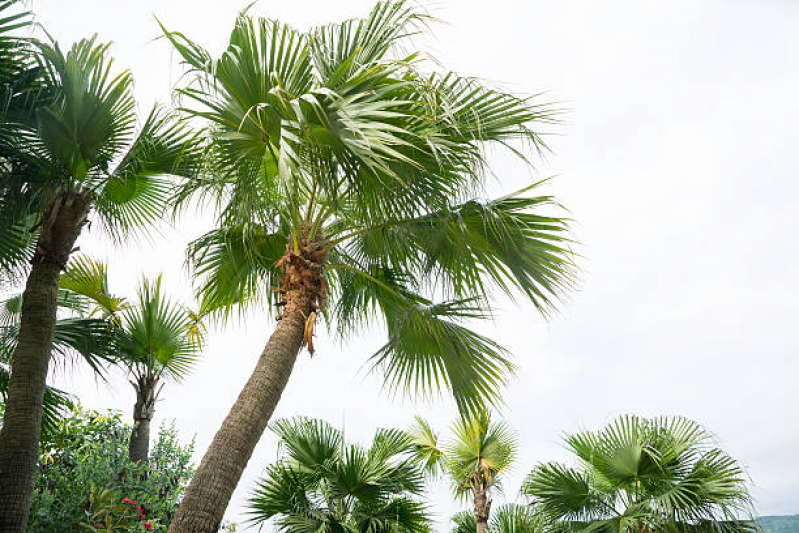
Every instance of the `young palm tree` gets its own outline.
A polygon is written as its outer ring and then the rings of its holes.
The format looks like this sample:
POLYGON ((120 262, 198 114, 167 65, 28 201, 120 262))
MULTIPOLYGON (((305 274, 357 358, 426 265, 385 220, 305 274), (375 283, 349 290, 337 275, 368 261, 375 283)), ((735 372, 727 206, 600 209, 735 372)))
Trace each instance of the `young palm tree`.
POLYGON ((429 533, 430 519, 424 506, 418 499, 424 488, 424 470, 414 456, 410 437, 402 431, 386 429, 378 430, 369 448, 345 443, 342 432, 319 420, 297 418, 275 422, 271 428, 280 438, 280 449, 284 451, 279 461, 268 468, 265 477, 259 484, 249 502, 252 523, 261 525, 273 517, 279 531, 287 533, 304 533, 312 531, 334 531, 352 533, 429 533))
MULTIPOLYGON (((542 533, 547 531, 543 518, 535 509, 527 505, 511 504, 506 504, 499 507, 492 515, 487 524, 487 533, 542 533)), ((477 533, 477 524, 474 513, 463 511, 452 517, 455 526, 450 533, 477 533)))
POLYGON ((148 457, 150 424, 155 412, 155 405, 160 395, 163 378, 179 380, 186 376, 196 362, 201 348, 204 328, 197 314, 174 302, 161 293, 161 276, 152 281, 142 280, 136 303, 132 304, 109 291, 107 269, 104 264, 79 256, 61 278, 61 287, 86 299, 91 315, 99 315, 112 327, 114 339, 113 346, 114 363, 127 369, 132 379, 131 383, 136 393, 136 401, 133 411, 134 423, 129 443, 130 457, 135 461, 146 461, 148 457))
POLYGON ((682 417, 647 419, 624 415, 599 432, 585 431, 566 437, 567 448, 579 459, 579 466, 574 468, 555 463, 541 464, 531 472, 522 490, 555 526, 555 530, 567 533, 652 533, 658 531, 681 533, 744 533, 758 530, 751 516, 751 500, 744 472, 737 462, 716 446, 710 434, 698 424, 682 417))
POLYGON ((516 436, 504 422, 497 423, 491 421, 490 414, 485 413, 462 418, 453 425, 453 436, 450 442, 441 449, 438 444, 438 437, 424 420, 417 418, 416 423, 410 431, 415 447, 416 454, 427 466, 437 461, 445 473, 452 480, 456 495, 462 498, 470 496, 472 500, 474 521, 477 533, 487 533, 492 501, 491 493, 500 486, 501 478, 511 467, 515 457, 517 447, 516 436))
POLYGON ((23 55, 24 70, 16 76, 26 78, 29 107, 15 110, 11 127, 4 123, 0 138, 0 222, 8 230, 0 240, 0 262, 7 271, 27 272, 18 340, 12 363, 4 423, 0 435, 0 531, 24 531, 33 484, 45 385, 56 320, 56 298, 61 270, 65 269, 77 239, 88 222, 92 209, 110 234, 119 238, 160 218, 171 184, 167 175, 193 175, 197 169, 197 150, 194 136, 171 116, 155 107, 137 131, 129 72, 113 75, 107 46, 88 38, 77 43, 65 54, 57 44, 33 43, 23 55))
POLYGON ((165 32, 189 69, 188 85, 180 90, 188 112, 206 121, 213 148, 211 159, 212 175, 186 184, 181 202, 197 194, 217 206, 219 227, 193 243, 189 253, 205 308, 227 311, 233 306, 265 302, 280 309, 277 324, 251 376, 214 439, 192 481, 170 529, 174 532, 215 532, 238 481, 284 389, 301 347, 314 351, 313 333, 320 320, 342 335, 376 321, 386 325, 388 342, 371 358, 392 387, 428 396, 448 387, 462 412, 477 411, 496 401, 511 364, 501 346, 463 326, 465 320, 487 317, 491 287, 520 292, 545 313, 571 280, 572 266, 566 220, 553 213, 551 197, 535 195, 535 185, 496 200, 480 200, 486 173, 485 149, 491 144, 506 145, 522 156, 524 143, 543 148, 536 127, 552 122, 556 111, 529 98, 516 97, 453 74, 424 74, 429 65, 419 54, 399 55, 407 37, 423 28, 426 18, 403 1, 379 2, 368 17, 300 32, 283 24, 242 14, 236 22, 227 50, 218 59, 180 33, 165 32))
POLYGON ((143 281, 138 294, 138 304, 125 309, 122 314, 117 347, 122 361, 128 368, 132 379, 131 383, 136 393, 136 401, 133 412, 134 423, 129 445, 130 458, 135 461, 147 461, 149 450, 150 423, 155 413, 155 406, 163 386, 162 379, 182 380, 197 361, 202 342, 203 327, 196 314, 166 298, 161 291, 161 277, 152 282, 143 281))

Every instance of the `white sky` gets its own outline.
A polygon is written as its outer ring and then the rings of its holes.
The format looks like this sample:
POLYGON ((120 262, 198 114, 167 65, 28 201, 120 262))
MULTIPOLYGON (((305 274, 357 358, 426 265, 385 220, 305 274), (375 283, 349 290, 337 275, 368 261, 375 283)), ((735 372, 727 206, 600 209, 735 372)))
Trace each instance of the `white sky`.
MULTIPOLYGON (((446 0, 429 7, 445 24, 434 26, 433 53, 442 63, 463 74, 479 76, 521 93, 547 92, 573 109, 560 137, 551 141, 555 154, 538 167, 538 176, 560 175, 548 188, 571 210, 584 257, 581 288, 548 324, 529 305, 500 300, 496 323, 481 328, 511 350, 521 371, 505 393, 504 417, 519 431, 523 445, 516 470, 506 481, 506 499, 513 499, 524 475, 539 461, 567 458, 560 443, 563 432, 601 426, 618 414, 685 414, 716 432, 724 447, 749 468, 761 514, 799 513, 798 371, 799 259, 799 150, 799 4, 790 0, 644 1, 446 0)), ((168 101, 179 71, 166 42, 152 40, 160 34, 153 16, 218 52, 245 2, 173 0, 124 2, 103 0, 32 0, 40 22, 63 44, 97 32, 102 40, 112 40, 117 63, 134 71, 137 98, 145 111, 153 100, 168 101)), ((381 394, 379 377, 366 374, 363 363, 383 341, 382 333, 373 330, 343 345, 320 334, 317 357, 302 355, 275 416, 308 415, 344 425, 350 439, 368 440, 377 426, 405 427, 418 412, 443 429, 456 413, 451 403, 411 404, 381 394)), ((184 384, 166 386, 155 422, 174 419, 186 439, 196 434, 198 461, 252 368, 273 326, 264 312, 242 325, 213 330, 203 361, 184 384)), ((183 262, 184 244, 209 226, 210 220, 198 214, 150 245, 134 245, 113 251, 99 230, 80 238, 81 249, 110 263, 112 290, 132 295, 139 275, 162 273, 174 293, 190 298, 183 262)), ((372 0, 262 2, 252 12, 286 21, 300 28, 368 13, 372 0)), ((130 413, 135 397, 120 374, 110 388, 77 370, 57 380, 93 408, 115 407, 130 413)), ((268 433, 258 446, 226 516, 238 522, 247 495, 262 468, 276 457, 275 441, 268 433)), ((500 153, 492 162, 500 180, 491 190, 509 193, 532 179, 522 167, 500 153)), ((443 485, 433 490, 433 508, 442 523, 457 508, 443 485)))

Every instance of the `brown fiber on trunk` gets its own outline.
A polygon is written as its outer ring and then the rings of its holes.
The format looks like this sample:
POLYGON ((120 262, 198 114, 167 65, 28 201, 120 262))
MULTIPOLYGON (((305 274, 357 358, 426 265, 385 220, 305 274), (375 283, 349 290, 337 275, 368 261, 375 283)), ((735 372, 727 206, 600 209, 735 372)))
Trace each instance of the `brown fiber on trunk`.
POLYGON ((280 291, 284 312, 263 351, 250 378, 215 436, 189 486, 169 529, 169 533, 217 533, 228 504, 255 447, 263 434, 287 383, 300 350, 310 340, 314 315, 323 304, 326 288, 322 272, 327 250, 321 240, 309 239, 305 234, 301 240, 302 246, 297 254, 289 249, 278 265, 284 270, 280 282, 280 291))
POLYGON ((41 231, 23 295, 20 328, 16 348, 13 355, 3 427, 0 431, 0 530, 4 533, 21 533, 25 531, 31 503, 41 429, 43 399, 57 314, 57 293, 61 270, 65 267, 92 205, 92 193, 63 190, 52 196, 42 214, 41 231))
POLYGON ((150 433, 151 421, 155 412, 155 405, 160 391, 158 387, 159 381, 157 376, 144 375, 132 383, 137 395, 137 399, 133 414, 134 423, 129 441, 129 458, 136 462, 147 462, 149 453, 150 433))

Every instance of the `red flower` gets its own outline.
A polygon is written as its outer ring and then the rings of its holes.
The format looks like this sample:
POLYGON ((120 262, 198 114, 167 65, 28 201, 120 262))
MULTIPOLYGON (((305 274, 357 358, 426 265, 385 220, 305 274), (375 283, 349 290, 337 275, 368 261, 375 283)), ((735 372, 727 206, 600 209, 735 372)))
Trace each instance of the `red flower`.
POLYGON ((140 517, 141 519, 145 519, 145 515, 143 514, 141 514, 140 517))
POLYGON ((146 530, 151 531, 153 530, 153 528, 152 524, 148 522, 144 522, 143 524, 146 530))
POLYGON ((122 502, 125 503, 130 503, 133 501, 131 500, 127 497, 126 497, 122 499, 122 502))

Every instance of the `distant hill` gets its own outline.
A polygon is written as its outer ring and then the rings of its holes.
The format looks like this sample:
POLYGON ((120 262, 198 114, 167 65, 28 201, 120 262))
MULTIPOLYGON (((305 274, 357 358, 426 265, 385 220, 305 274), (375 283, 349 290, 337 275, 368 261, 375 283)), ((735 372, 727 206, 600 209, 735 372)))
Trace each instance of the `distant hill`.
POLYGON ((799 533, 799 515, 785 515, 783 516, 764 516, 757 519, 761 526, 764 533, 799 533))

